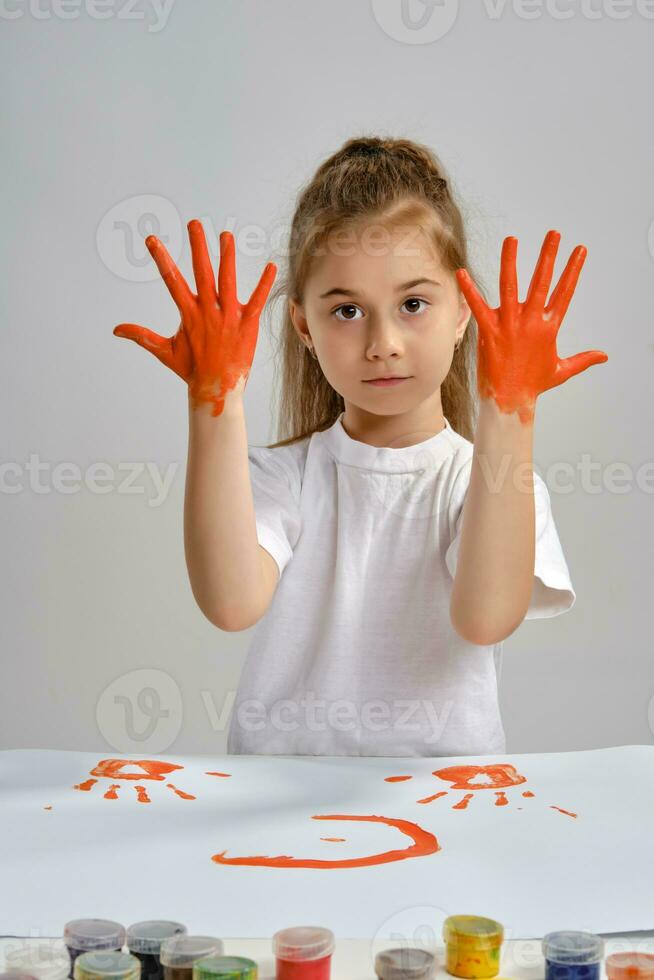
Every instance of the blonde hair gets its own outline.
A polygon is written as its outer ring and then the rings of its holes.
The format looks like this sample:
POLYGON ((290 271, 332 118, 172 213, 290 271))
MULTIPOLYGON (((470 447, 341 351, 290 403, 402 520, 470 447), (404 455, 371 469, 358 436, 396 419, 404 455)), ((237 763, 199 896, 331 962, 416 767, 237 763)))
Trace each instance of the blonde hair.
MULTIPOLYGON (((274 358, 282 356, 282 378, 277 430, 282 439, 266 448, 287 445, 330 427, 345 408, 343 397, 327 382, 318 362, 299 339, 290 314, 288 299, 301 304, 305 286, 315 255, 334 232, 375 221, 391 227, 413 225, 422 228, 437 249, 444 267, 451 272, 465 266, 477 282, 469 264, 463 220, 440 162, 430 148, 413 140, 373 137, 353 137, 320 165, 313 178, 300 192, 293 217, 286 266, 270 294, 268 312, 280 297, 287 297, 280 334, 274 347, 274 358)), ((477 326, 472 316, 460 344, 454 351, 451 367, 441 386, 442 412, 456 431, 472 442, 477 408, 474 381, 476 374, 477 326)))

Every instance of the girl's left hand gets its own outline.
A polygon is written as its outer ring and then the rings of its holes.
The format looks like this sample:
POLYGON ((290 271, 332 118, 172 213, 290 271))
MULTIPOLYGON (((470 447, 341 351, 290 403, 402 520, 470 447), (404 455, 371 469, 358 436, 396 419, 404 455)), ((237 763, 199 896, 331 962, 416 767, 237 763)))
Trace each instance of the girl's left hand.
POLYGON ((525 302, 519 303, 516 270, 517 239, 509 236, 504 240, 501 259, 500 284, 500 307, 491 309, 478 292, 466 269, 457 270, 456 277, 478 325, 478 351, 477 382, 480 399, 493 398, 501 411, 508 413, 517 412, 523 424, 533 419, 536 398, 541 392, 558 385, 591 366, 608 361, 608 355, 601 350, 590 350, 562 359, 557 354, 556 337, 570 302, 587 253, 586 247, 579 245, 574 249, 547 305, 546 301, 560 239, 559 231, 551 230, 546 235, 525 302))

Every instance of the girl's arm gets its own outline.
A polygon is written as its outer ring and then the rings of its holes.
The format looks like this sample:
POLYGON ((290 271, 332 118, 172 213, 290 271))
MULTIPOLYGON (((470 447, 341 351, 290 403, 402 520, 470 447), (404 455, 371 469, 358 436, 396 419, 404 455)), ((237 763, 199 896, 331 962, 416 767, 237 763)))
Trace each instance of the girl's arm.
POLYGON ((247 435, 243 401, 239 391, 225 397, 225 406, 219 417, 213 417, 208 407, 195 409, 189 401, 189 440, 184 510, 184 536, 186 561, 192 590, 199 607, 210 621, 223 630, 233 631, 248 628, 266 612, 277 582, 277 572, 264 563, 265 555, 258 542, 254 506, 249 472, 247 435))
POLYGON ((274 562, 258 544, 253 498, 249 474, 247 435, 242 397, 255 352, 259 317, 275 277, 276 265, 268 263, 248 303, 241 306, 236 295, 235 242, 230 232, 221 233, 218 291, 201 223, 194 219, 188 225, 197 295, 192 292, 159 238, 150 235, 145 242, 181 314, 181 324, 174 337, 166 338, 135 324, 119 324, 113 334, 131 339, 147 349, 188 383, 189 405, 189 438, 184 525, 185 553, 192 590, 200 608, 210 621, 225 630, 245 629, 264 614, 275 587, 274 562))
POLYGON ((532 469, 533 422, 521 422, 516 414, 503 414, 492 400, 481 403, 475 438, 470 480, 463 509, 461 534, 455 579, 450 604, 450 617, 455 630, 469 642, 482 645, 498 643, 512 633, 524 619, 533 590, 535 559, 535 510, 532 469))
POLYGON ((534 413, 537 395, 594 365, 608 360, 606 353, 594 349, 560 360, 556 350, 556 336, 575 289, 586 254, 584 246, 575 248, 546 307, 560 235, 556 230, 546 235, 525 302, 518 302, 516 270, 517 238, 504 239, 500 277, 500 307, 490 310, 465 270, 457 270, 457 279, 479 326, 477 389, 480 397, 480 414, 475 436, 472 470, 463 509, 460 547, 450 604, 451 625, 468 641, 485 646, 502 641, 520 625, 527 611, 532 592, 535 561, 535 511, 532 462, 534 413))

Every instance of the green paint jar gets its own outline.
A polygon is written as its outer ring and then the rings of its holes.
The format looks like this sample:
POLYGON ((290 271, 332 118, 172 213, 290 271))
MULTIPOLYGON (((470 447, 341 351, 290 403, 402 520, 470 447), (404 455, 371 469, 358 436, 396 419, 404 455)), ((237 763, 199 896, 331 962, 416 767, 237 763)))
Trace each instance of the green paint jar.
POLYGON ((218 956, 210 956, 195 962, 193 968, 193 980, 258 980, 258 968, 256 962, 244 957, 218 956))

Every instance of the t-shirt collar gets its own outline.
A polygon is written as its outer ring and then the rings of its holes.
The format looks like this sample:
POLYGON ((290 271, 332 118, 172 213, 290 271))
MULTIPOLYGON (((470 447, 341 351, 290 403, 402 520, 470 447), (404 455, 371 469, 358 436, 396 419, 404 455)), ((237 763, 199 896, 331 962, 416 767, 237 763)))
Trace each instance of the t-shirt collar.
POLYGON ((345 413, 343 410, 330 428, 322 431, 321 435, 327 448, 338 461, 362 468, 392 473, 422 470, 428 464, 432 466, 455 451, 457 435, 445 417, 445 426, 441 431, 426 439, 413 445, 397 448, 372 446, 354 439, 345 431, 342 422, 345 413))

